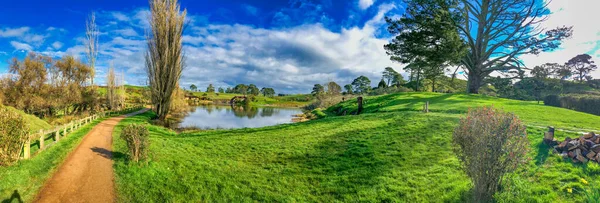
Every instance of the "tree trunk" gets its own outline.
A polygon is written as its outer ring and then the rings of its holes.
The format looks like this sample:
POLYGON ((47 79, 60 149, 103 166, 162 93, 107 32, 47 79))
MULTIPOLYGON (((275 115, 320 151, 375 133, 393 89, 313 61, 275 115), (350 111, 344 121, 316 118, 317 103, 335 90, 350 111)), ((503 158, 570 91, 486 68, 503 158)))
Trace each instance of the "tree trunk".
POLYGON ((468 86, 467 93, 474 94, 479 94, 479 90, 482 85, 482 79, 480 76, 480 74, 478 74, 474 71, 469 71, 468 86))
POLYGON ((435 78, 433 79, 432 80, 432 92, 436 92, 435 86, 436 82, 435 84, 436 81, 435 78))
POLYGON ((417 92, 419 92, 420 80, 420 70, 419 72, 418 70, 417 75, 415 90, 417 92))

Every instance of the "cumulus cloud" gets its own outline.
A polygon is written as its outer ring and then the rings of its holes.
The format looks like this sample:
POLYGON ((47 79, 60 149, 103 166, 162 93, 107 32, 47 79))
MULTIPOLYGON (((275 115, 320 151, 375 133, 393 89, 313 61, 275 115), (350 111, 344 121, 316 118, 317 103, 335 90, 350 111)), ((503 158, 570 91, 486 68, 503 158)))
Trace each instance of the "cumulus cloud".
POLYGON ((32 46, 28 44, 15 41, 11 41, 10 43, 13 48, 17 51, 32 51, 33 49, 33 47, 32 46))
MULTIPOLYGON (((526 65, 530 68, 547 62, 556 63, 564 63, 573 57, 580 54, 586 53, 592 56, 595 62, 600 62, 600 24, 594 23, 589 19, 596 19, 596 8, 600 7, 600 1, 594 0, 581 0, 577 1, 551 1, 549 7, 551 14, 546 22, 543 23, 543 27, 550 29, 562 26, 573 26, 573 36, 563 42, 561 48, 555 51, 542 53, 538 56, 533 55, 529 55, 521 57, 526 65)), ((597 71, 592 74, 595 78, 600 78, 600 71, 597 71)))
POLYGON ((0 37, 18 37, 22 36, 30 30, 30 28, 28 27, 21 27, 17 28, 0 28, 0 37))
MULTIPOLYGON (((282 93, 307 93, 314 84, 334 81, 342 85, 350 83, 353 79, 361 75, 369 77, 374 85, 379 81, 383 68, 390 66, 401 72, 401 65, 392 63, 382 47, 390 40, 376 37, 384 25, 383 16, 395 6, 388 4, 380 6, 377 15, 363 25, 357 26, 346 26, 334 31, 324 22, 331 22, 324 18, 324 11, 319 5, 307 3, 309 1, 297 1, 301 3, 298 8, 307 9, 317 8, 301 26, 266 29, 248 25, 230 24, 212 24, 199 20, 190 21, 188 29, 184 35, 184 49, 187 59, 182 78, 181 85, 186 87, 193 83, 204 89, 209 83, 217 87, 231 87, 239 83, 254 84, 260 87, 272 87, 282 93)), ((129 16, 130 21, 120 21, 121 16, 112 14, 100 16, 104 19, 98 21, 103 33, 97 65, 97 73, 106 72, 109 63, 112 62, 117 71, 127 73, 126 81, 130 84, 145 84, 144 57, 146 46, 145 38, 139 35, 148 25, 148 10, 138 9, 123 15, 129 16)), ((59 57, 69 54, 85 60, 85 49, 83 45, 68 47, 63 51, 46 50, 43 54, 59 57)), ((14 41, 13 47, 22 50, 36 49, 23 41, 14 41)), ((287 17, 303 14, 301 10, 284 9, 280 12, 287 17)), ((98 74, 96 78, 99 82, 103 81, 102 74, 98 74)), ((202 17, 189 15, 190 19, 202 19, 202 17)))
POLYGON ((287 92, 307 92, 313 84, 322 83, 333 80, 343 85, 362 74, 372 79, 374 85, 380 78, 382 69, 390 65, 400 71, 399 65, 391 63, 382 46, 389 40, 376 38, 374 34, 383 22, 383 15, 394 7, 390 5, 380 6, 380 12, 363 27, 355 27, 343 29, 339 33, 331 31, 320 24, 312 24, 291 28, 276 30, 261 29, 243 25, 212 25, 204 27, 193 27, 192 32, 185 36, 187 60, 188 67, 183 74, 182 84, 187 85, 194 83, 199 86, 205 86, 211 83, 220 86, 230 86, 240 83, 252 83, 261 86, 271 86, 287 92))
POLYGON ((52 42, 52 47, 55 49, 59 49, 63 47, 64 44, 62 42, 56 41, 53 43, 52 42))
POLYGON ((363 9, 363 10, 368 8, 372 6, 373 5, 375 0, 359 0, 358 3, 359 8, 363 9))

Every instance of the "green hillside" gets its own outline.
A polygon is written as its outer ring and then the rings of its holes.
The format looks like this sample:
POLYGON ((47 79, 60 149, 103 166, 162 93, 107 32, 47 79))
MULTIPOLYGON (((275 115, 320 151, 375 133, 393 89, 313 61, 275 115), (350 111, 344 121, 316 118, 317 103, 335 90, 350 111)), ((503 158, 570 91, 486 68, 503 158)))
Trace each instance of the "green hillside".
MULTIPOLYGON (((358 116, 334 116, 341 110, 355 111, 354 100, 330 108, 327 118, 305 122, 253 129, 219 130, 179 134, 158 126, 151 126, 151 161, 138 165, 126 162, 124 158, 125 148, 122 139, 115 139, 115 165, 116 183, 120 201, 127 202, 180 202, 191 200, 206 202, 431 202, 467 202, 472 186, 452 150, 451 137, 461 115, 471 107, 486 105, 493 105, 515 113, 531 126, 555 125, 560 128, 600 128, 600 117, 564 109, 545 106, 537 103, 516 101, 475 95, 420 93, 404 93, 366 98, 365 112, 358 116), (427 114, 420 112, 425 101, 431 101, 431 113, 427 114)), ((600 167, 597 163, 574 164, 555 155, 541 143, 545 129, 529 127, 527 131, 530 141, 529 163, 518 170, 504 181, 502 192, 495 197, 500 202, 582 202, 595 185, 600 184, 600 167)), ((147 113, 124 120, 116 130, 115 136, 119 136, 120 128, 130 123, 144 123, 148 125, 152 114, 147 113)), ((559 139, 577 134, 556 131, 559 139)))

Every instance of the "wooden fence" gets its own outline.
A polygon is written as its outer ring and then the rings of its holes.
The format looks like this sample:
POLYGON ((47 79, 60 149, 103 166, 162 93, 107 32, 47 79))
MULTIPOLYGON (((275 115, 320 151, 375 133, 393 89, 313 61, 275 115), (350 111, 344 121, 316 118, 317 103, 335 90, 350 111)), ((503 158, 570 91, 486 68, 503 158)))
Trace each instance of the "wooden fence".
POLYGON ((61 138, 65 137, 74 132, 85 125, 90 123, 100 118, 109 117, 126 113, 130 113, 143 108, 143 106, 134 106, 136 107, 131 107, 118 111, 100 112, 91 116, 82 119, 76 120, 64 125, 55 127, 54 129, 48 130, 41 130, 37 133, 30 134, 28 138, 23 147, 23 154, 22 159, 28 159, 32 157, 31 148, 32 145, 38 145, 39 147, 35 154, 37 154, 50 147, 61 140, 61 138), (45 143, 47 138, 54 138, 54 141, 50 143, 45 143), (38 143, 32 144, 32 140, 34 141, 38 140, 39 139, 38 143))

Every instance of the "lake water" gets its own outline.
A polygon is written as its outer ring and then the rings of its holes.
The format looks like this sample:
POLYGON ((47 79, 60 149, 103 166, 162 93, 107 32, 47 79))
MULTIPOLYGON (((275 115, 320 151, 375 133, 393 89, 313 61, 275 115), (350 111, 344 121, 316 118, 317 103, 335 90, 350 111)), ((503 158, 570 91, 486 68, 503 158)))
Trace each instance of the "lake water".
POLYGON ((184 117, 178 127, 195 127, 203 129, 208 129, 223 128, 227 129, 240 128, 252 128, 276 125, 287 123, 291 123, 293 116, 302 113, 301 109, 293 108, 259 107, 251 107, 247 108, 241 107, 221 106, 210 105, 206 106, 201 106, 193 107, 191 111, 188 115, 184 117))

